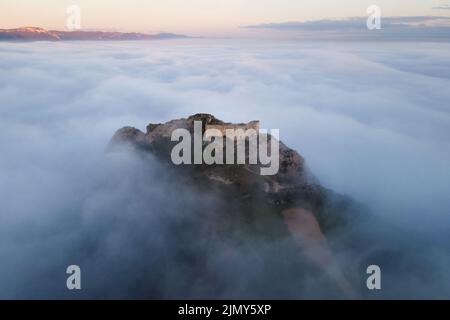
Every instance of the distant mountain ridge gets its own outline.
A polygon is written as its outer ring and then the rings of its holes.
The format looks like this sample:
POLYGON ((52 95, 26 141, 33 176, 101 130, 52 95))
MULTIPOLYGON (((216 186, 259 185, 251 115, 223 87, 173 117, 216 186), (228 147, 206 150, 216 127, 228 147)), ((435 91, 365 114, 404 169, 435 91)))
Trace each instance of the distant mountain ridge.
POLYGON ((105 32, 103 31, 64 31, 48 30, 37 27, 22 27, 24 28, 6 29, 0 29, 0 41, 74 41, 78 40, 99 41, 110 41, 133 40, 152 40, 171 39, 188 38, 188 36, 169 33, 146 34, 142 33, 105 32))

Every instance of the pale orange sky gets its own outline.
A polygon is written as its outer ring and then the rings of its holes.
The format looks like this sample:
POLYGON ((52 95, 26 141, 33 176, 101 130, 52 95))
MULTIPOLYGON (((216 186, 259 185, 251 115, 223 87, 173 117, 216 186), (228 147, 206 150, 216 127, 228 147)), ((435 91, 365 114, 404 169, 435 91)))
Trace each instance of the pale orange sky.
POLYGON ((433 6, 450 3, 450 1, 430 0, 277 0, 153 0, 149 1, 137 0, 0 0, 0 9, 1 15, 0 28, 10 28, 24 26, 38 26, 50 29, 65 29, 66 9, 69 5, 79 5, 82 13, 81 20, 83 29, 94 29, 149 32, 165 31, 197 35, 233 35, 240 32, 246 32, 238 26, 260 23, 315 20, 326 18, 340 18, 354 16, 365 16, 367 7, 375 3, 381 7, 384 15, 395 16, 418 15, 450 15, 450 10, 432 10, 433 6))

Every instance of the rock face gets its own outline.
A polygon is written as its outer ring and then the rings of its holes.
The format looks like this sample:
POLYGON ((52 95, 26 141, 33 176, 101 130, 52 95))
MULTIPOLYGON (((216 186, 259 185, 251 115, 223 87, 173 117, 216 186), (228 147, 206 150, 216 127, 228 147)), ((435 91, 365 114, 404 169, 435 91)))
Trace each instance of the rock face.
MULTIPOLYGON (((295 151, 280 142, 279 147, 279 170, 277 174, 272 176, 261 176, 258 172, 259 165, 244 164, 240 165, 212 165, 192 166, 196 177, 206 183, 220 186, 235 187, 240 189, 240 195, 244 198, 251 195, 243 190, 252 190, 252 193, 258 193, 263 194, 267 201, 280 205, 290 205, 297 199, 299 195, 309 193, 310 197, 322 198, 322 188, 317 184, 316 180, 305 165, 305 160, 295 151)), ((193 135, 194 129, 194 121, 202 121, 202 129, 215 128, 241 128, 246 129, 259 127, 259 123, 255 121, 245 124, 236 124, 226 123, 208 114, 197 114, 185 119, 173 120, 163 124, 148 124, 146 134, 135 128, 127 127, 118 130, 111 141, 110 148, 126 145, 151 152, 164 162, 170 163, 170 153, 173 147, 177 142, 171 142, 171 136, 173 131, 180 128, 189 130, 193 135)))
MULTIPOLYGON (((240 243, 256 238, 271 245, 285 239, 295 247, 306 261, 326 277, 338 293, 337 296, 354 297, 356 290, 344 274, 340 265, 335 259, 328 242, 330 237, 341 232, 355 216, 354 203, 348 199, 322 187, 308 169, 302 156, 282 143, 279 143, 279 172, 272 176, 261 176, 256 165, 245 164, 239 165, 186 165, 176 166, 171 162, 170 153, 176 142, 170 141, 173 130, 182 128, 194 132, 194 121, 201 121, 204 128, 208 126, 221 127, 229 127, 234 125, 222 121, 209 114, 197 114, 185 119, 173 120, 163 124, 149 124, 145 133, 135 128, 127 127, 117 130, 109 145, 109 151, 131 150, 143 154, 150 154, 160 162, 168 173, 176 175, 179 181, 178 188, 195 188, 200 202, 205 193, 213 194, 222 202, 212 208, 215 213, 213 221, 204 221, 208 230, 218 234, 222 234, 225 239, 240 243)), ((252 122, 241 126, 252 126, 257 122, 252 122)))

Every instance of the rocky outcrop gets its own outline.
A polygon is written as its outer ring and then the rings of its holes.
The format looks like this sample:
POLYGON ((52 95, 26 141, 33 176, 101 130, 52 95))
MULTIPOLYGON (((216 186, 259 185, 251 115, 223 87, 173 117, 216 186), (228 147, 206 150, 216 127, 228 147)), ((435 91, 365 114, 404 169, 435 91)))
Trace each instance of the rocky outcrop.
MULTIPOLYGON (((258 172, 259 165, 246 164, 242 165, 216 165, 195 167, 197 176, 205 182, 243 188, 252 188, 254 192, 265 194, 266 200, 280 205, 290 205, 299 195, 309 193, 310 196, 322 197, 321 190, 316 180, 306 166, 303 157, 280 141, 279 145, 280 165, 278 174, 271 176, 261 176, 258 172)), ((197 114, 185 119, 173 120, 163 124, 148 124, 146 133, 134 128, 126 127, 116 132, 110 144, 110 149, 127 146, 149 151, 166 163, 170 163, 170 152, 176 143, 171 141, 172 132, 178 128, 186 129, 193 133, 194 129, 194 121, 201 121, 203 124, 202 128, 220 127, 233 128, 253 128, 255 122, 234 125, 220 120, 209 114, 197 114)))
MULTIPOLYGON (((171 141, 172 131, 182 128, 194 132, 194 121, 202 121, 203 127, 212 126, 219 127, 224 126, 229 127, 234 125, 222 121, 209 114, 197 114, 187 118, 174 120, 161 124, 149 124, 145 133, 135 128, 126 127, 117 131, 110 142, 109 150, 114 151, 126 149, 155 156, 168 172, 179 177, 179 188, 184 186, 198 190, 199 202, 205 192, 212 193, 222 200, 222 204, 213 209, 219 222, 214 226, 209 225, 209 229, 227 235, 236 234, 236 230, 251 230, 271 242, 284 237, 289 237, 308 261, 330 278, 345 296, 355 296, 355 290, 346 278, 338 262, 334 260, 332 249, 328 246, 328 238, 342 230, 354 217, 353 201, 324 188, 318 182, 306 165, 305 160, 299 153, 279 141, 279 172, 272 176, 263 176, 258 173, 258 165, 245 164, 235 165, 188 165, 176 166, 171 162, 170 153, 176 142, 171 141)), ((246 237, 239 233, 239 241, 246 237)))

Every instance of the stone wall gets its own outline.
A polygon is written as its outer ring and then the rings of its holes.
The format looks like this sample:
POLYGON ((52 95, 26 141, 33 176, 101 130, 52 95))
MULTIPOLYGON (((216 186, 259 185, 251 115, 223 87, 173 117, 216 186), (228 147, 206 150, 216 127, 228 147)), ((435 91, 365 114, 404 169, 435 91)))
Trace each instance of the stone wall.
POLYGON ((260 127, 260 122, 258 121, 252 121, 247 124, 208 124, 205 126, 205 130, 214 129, 220 130, 225 137, 226 133, 226 130, 229 129, 238 130, 236 129, 241 129, 245 131, 249 129, 254 129, 258 134, 260 127))

